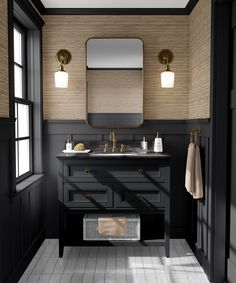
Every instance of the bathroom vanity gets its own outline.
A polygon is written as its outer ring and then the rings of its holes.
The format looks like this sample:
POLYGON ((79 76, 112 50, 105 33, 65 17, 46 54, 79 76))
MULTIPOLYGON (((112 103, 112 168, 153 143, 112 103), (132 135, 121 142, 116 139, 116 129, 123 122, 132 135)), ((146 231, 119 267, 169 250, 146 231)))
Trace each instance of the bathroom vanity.
POLYGON ((169 257, 170 203, 171 186, 170 167, 170 155, 166 154, 148 153, 144 154, 132 153, 113 153, 93 152, 88 154, 61 154, 57 155, 59 162, 59 174, 58 178, 59 182, 58 190, 60 219, 59 238, 59 256, 62 257, 64 246, 70 245, 118 245, 122 244, 131 245, 165 245, 166 256, 169 257), (89 214, 130 215, 136 214, 140 215, 141 223, 141 240, 136 242, 122 241, 84 241, 83 236, 83 220, 84 216, 89 214))

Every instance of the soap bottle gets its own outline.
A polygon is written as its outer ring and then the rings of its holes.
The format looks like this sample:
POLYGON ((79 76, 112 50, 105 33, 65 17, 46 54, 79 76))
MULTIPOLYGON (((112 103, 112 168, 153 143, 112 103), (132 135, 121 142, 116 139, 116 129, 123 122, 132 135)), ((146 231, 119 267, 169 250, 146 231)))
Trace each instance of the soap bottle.
POLYGON ((157 131, 157 135, 154 142, 154 152, 163 152, 163 149, 162 138, 159 137, 159 133, 157 131))
POLYGON ((66 150, 70 151, 71 149, 72 151, 72 140, 71 142, 69 138, 66 143, 66 150))
POLYGON ((148 144, 145 137, 144 135, 143 140, 141 143, 141 146, 143 150, 147 150, 148 148, 148 144))

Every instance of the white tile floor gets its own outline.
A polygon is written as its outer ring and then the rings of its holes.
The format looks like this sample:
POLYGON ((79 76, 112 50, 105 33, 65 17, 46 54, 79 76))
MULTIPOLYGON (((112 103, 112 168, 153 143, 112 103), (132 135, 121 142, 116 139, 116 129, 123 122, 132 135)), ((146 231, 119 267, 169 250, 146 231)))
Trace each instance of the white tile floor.
POLYGON ((163 247, 69 247, 65 247, 63 259, 58 257, 58 241, 55 239, 46 239, 31 262, 27 269, 19 281, 21 283, 29 282, 52 283, 64 283, 68 282, 77 283, 135 283, 167 283, 193 283, 208 283, 207 278, 202 269, 185 240, 181 239, 175 239, 171 240, 171 258, 166 259, 163 247))

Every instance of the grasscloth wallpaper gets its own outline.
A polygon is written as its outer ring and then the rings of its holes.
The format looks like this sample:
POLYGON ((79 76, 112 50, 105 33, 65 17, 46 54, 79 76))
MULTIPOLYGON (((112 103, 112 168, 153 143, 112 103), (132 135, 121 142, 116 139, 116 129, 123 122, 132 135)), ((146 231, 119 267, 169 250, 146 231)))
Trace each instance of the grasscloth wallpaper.
POLYGON ((63 119, 74 120, 86 118, 86 72, 85 41, 91 37, 140 37, 144 42, 144 119, 176 119, 209 118, 210 92, 210 11, 210 0, 200 0, 190 16, 63 16, 44 16, 45 24, 43 31, 43 41, 44 119, 52 120, 63 119), (65 67, 69 74, 69 89, 55 89, 54 84, 54 72, 59 68, 55 58, 56 51, 65 47, 70 50, 73 57, 71 63, 65 67), (157 58, 159 51, 164 48, 169 48, 174 54, 174 60, 171 66, 176 75, 175 87, 171 89, 161 89, 160 84, 160 74, 163 69, 157 58))
POLYGON ((44 119, 86 119, 86 72, 85 43, 88 38, 93 37, 138 37, 144 40, 144 119, 184 119, 188 118, 188 97, 189 75, 189 21, 188 16, 44 16, 45 24, 43 31, 44 100, 44 119), (174 89, 162 89, 160 86, 160 73, 165 68, 158 62, 157 58, 159 51, 164 48, 171 49, 175 57, 171 67, 176 73, 176 83, 174 89), (69 85, 68 89, 56 89, 54 86, 54 72, 58 69, 58 65, 55 59, 56 52, 62 48, 66 48, 70 50, 73 57, 71 63, 65 67, 69 74, 69 85))
POLYGON ((1 61, 0 70, 0 117, 9 117, 9 104, 8 85, 8 23, 7 10, 8 12, 7 5, 7 0, 1 0, 0 3, 0 63, 1 61))
POLYGON ((211 64, 210 60, 211 46, 211 1, 207 0, 200 0, 192 12, 189 18, 190 51, 189 60, 190 58, 189 102, 189 119, 204 118, 210 118, 210 68, 211 64))

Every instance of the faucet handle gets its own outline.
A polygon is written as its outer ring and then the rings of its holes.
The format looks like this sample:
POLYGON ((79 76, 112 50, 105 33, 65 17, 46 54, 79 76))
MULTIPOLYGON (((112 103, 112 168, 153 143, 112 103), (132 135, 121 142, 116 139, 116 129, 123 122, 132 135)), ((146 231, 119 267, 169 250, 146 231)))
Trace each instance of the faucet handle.
POLYGON ((108 152, 108 147, 109 147, 107 143, 104 145, 104 152, 108 152))
POLYGON ((116 140, 116 137, 115 132, 116 131, 112 130, 110 132, 110 141, 112 141, 116 140))
POLYGON ((125 146, 126 145, 122 144, 121 143, 120 150, 121 153, 125 152, 125 146))

